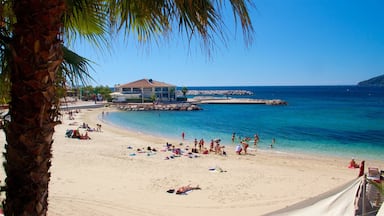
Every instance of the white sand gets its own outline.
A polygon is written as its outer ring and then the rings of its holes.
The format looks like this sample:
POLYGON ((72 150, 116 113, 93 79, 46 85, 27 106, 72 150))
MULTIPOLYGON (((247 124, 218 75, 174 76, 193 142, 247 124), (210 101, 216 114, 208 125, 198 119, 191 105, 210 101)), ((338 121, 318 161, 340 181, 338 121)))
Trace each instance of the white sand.
MULTIPOLYGON (((147 153, 138 153, 134 156, 129 156, 139 148, 153 147, 160 151, 167 141, 176 145, 182 140, 171 140, 160 137, 153 137, 141 133, 124 130, 106 124, 98 119, 102 111, 111 112, 113 108, 84 109, 75 116, 75 120, 68 120, 68 115, 64 116, 63 124, 56 127, 55 140, 53 147, 52 174, 49 191, 49 215, 101 215, 123 216, 128 215, 162 215, 166 216, 179 215, 189 216, 204 215, 253 215, 261 215, 293 204, 325 192, 357 177, 359 169, 347 169, 348 159, 277 153, 270 151, 254 151, 247 155, 235 155, 233 149, 227 149, 228 157, 213 154, 203 155, 197 158, 191 158, 184 156, 168 160, 163 159, 172 153, 158 151, 153 155, 148 156, 147 153), (95 129, 97 123, 102 123, 102 132, 89 132, 90 140, 81 140, 64 137, 66 129, 73 129, 78 127, 68 125, 73 122, 85 122, 95 129), (189 185, 199 185, 202 189, 192 191, 186 195, 167 194, 168 189, 189 185), (218 166, 228 172, 210 172, 209 168, 218 166)), ((366 161, 366 167, 375 167, 384 168, 384 161, 366 161)), ((191 139, 182 146, 183 150, 186 145, 192 145, 191 139)), ((0 140, 5 140, 4 134, 0 132, 0 140)))

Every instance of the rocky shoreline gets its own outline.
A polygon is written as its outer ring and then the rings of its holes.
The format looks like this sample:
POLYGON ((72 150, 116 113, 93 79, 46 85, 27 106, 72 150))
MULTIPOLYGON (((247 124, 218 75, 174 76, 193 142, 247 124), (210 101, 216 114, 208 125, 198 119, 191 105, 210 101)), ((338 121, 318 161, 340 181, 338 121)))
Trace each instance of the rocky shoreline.
POLYGON ((205 98, 201 98, 199 99, 193 99, 186 103, 161 103, 157 104, 151 103, 144 103, 114 104, 118 109, 124 111, 197 111, 203 109, 197 104, 250 104, 273 105, 287 105, 287 102, 282 100, 276 99, 269 100, 257 99, 225 99, 209 98, 211 99, 205 98))

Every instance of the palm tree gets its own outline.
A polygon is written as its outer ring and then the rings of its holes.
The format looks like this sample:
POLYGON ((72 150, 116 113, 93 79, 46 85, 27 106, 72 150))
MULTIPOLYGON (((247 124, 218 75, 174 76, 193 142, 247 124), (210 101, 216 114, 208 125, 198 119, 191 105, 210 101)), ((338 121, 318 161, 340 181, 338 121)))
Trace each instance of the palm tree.
MULTIPOLYGON (((175 29, 185 33, 189 40, 194 37, 201 38, 208 51, 214 41, 214 35, 222 36, 223 22, 222 13, 224 2, 220 0, 216 1, 204 0, 200 1, 188 0, 180 1, 162 0, 145 1, 71 0, 48 0, 44 1, 22 0, 5 0, 0 2, 0 40, 6 32, 9 39, 5 44, 9 47, 10 55, 6 60, 10 68, 11 98, 9 105, 9 115, 11 120, 5 122, 5 131, 7 143, 5 147, 6 195, 6 199, 4 203, 4 214, 9 215, 46 215, 48 204, 48 189, 52 154, 51 149, 55 125, 59 124, 59 101, 56 93, 59 86, 59 79, 63 77, 60 68, 63 61, 63 43, 80 36, 101 42, 105 42, 104 38, 96 35, 112 32, 124 31, 126 34, 135 33, 141 42, 147 42, 161 37, 170 33, 175 29)), ((251 1, 243 0, 231 0, 230 4, 235 16, 241 24, 247 42, 251 40, 252 27, 247 8, 251 1)))
POLYGON ((186 97, 186 93, 188 92, 188 88, 186 87, 182 87, 181 91, 184 97, 186 97))

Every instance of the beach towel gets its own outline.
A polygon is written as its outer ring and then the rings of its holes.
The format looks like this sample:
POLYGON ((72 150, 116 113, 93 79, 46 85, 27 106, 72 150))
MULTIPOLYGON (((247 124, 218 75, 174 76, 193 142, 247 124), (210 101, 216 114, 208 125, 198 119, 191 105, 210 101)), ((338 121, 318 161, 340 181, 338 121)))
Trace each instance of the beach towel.
POLYGON ((226 172, 226 170, 224 170, 220 167, 216 166, 216 167, 209 168, 209 171, 214 172, 221 172, 219 173, 223 172, 226 172))

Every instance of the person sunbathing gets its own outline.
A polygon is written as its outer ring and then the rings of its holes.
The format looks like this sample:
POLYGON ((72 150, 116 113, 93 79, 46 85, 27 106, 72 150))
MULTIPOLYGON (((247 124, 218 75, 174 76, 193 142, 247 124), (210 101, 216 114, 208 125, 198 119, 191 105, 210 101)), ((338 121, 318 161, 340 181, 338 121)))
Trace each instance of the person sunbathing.
POLYGON ((80 135, 80 137, 78 138, 86 140, 91 139, 88 135, 87 131, 84 135, 80 135))
POLYGON ((176 190, 176 194, 184 194, 192 190, 198 190, 202 189, 197 185, 196 187, 193 187, 189 185, 185 186, 183 186, 176 190))
POLYGON ((356 163, 354 159, 355 158, 352 158, 348 167, 351 168, 359 168, 359 164, 356 163))

